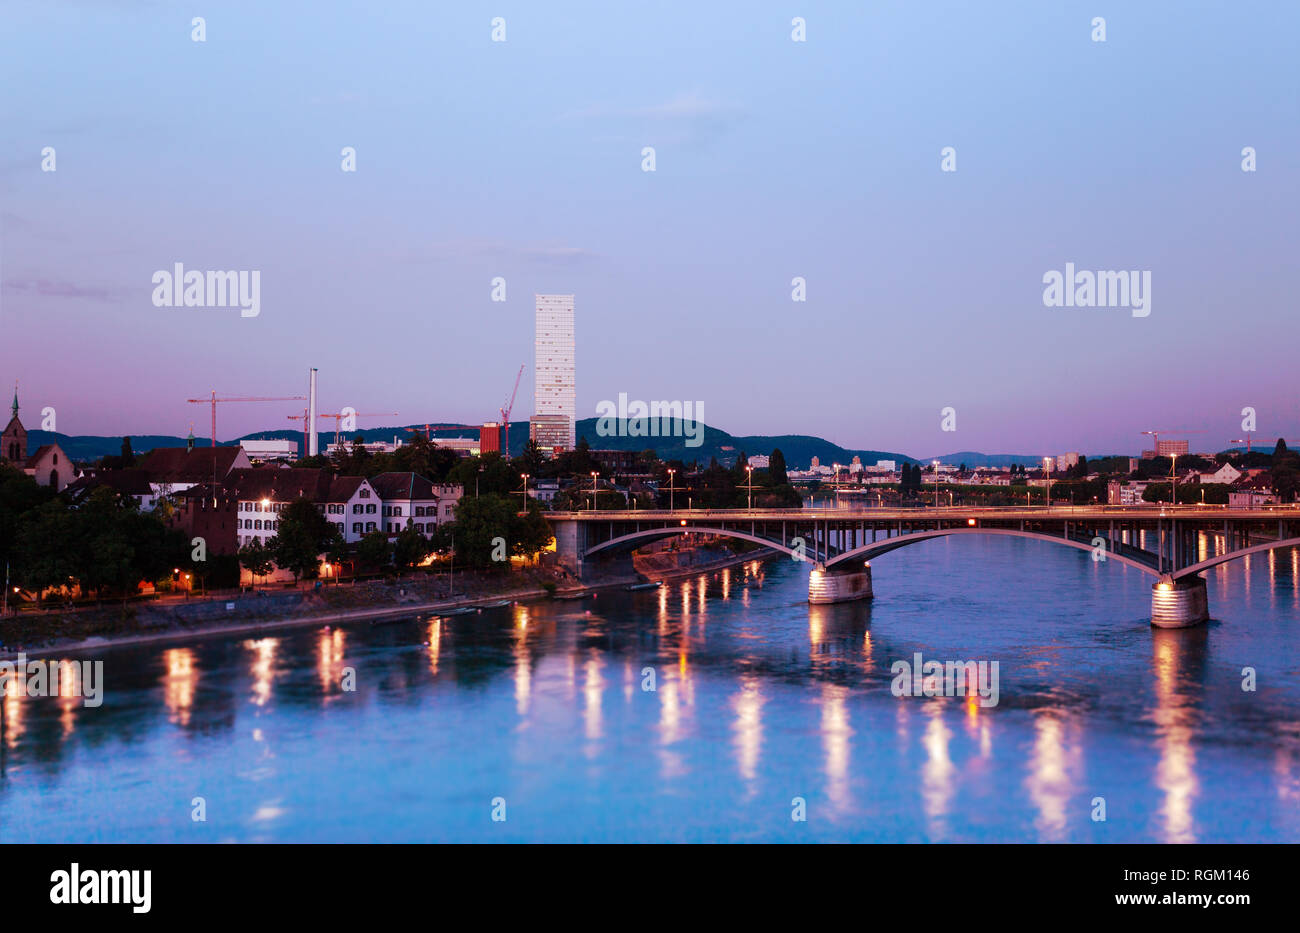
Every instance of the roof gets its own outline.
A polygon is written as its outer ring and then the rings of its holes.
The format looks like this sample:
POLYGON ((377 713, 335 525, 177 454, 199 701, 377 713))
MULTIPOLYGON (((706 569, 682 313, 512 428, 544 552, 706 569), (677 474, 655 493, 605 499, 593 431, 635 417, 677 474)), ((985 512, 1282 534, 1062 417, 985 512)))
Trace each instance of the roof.
POLYGON ((214 460, 218 479, 224 477, 234 468, 237 461, 242 457, 248 461, 241 447, 200 447, 191 449, 186 447, 154 448, 139 466, 149 474, 151 483, 195 483, 212 480, 214 471, 214 460))
POLYGON ((151 496, 153 492, 146 472, 140 469, 127 469, 118 471, 105 471, 95 475, 80 478, 69 484, 66 491, 75 497, 104 485, 124 495, 139 496, 151 496))
POLYGON ((434 493, 432 482, 418 473, 410 472, 385 472, 372 477, 369 482, 381 499, 435 500, 439 497, 434 493))
POLYGON ((329 498, 332 474, 320 468, 241 468, 230 471, 225 480, 225 485, 239 500, 255 500, 266 499, 283 502, 304 498, 313 502, 336 501, 329 498))
MULTIPOLYGON (((42 457, 56 449, 62 452, 60 447, 59 449, 56 444, 47 444, 40 447, 26 459, 24 466, 28 468, 34 467, 42 457)), ((67 459, 65 454, 63 459, 67 459)))
POLYGON ((26 430, 15 413, 8 423, 3 433, 6 434, 16 433, 27 434, 26 430))

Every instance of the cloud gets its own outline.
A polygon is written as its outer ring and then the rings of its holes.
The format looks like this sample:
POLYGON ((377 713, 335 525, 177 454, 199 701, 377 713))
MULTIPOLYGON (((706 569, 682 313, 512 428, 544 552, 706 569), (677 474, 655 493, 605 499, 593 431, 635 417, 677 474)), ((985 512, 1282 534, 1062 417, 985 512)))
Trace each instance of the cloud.
POLYGON ((0 284, 4 291, 40 297, 85 299, 101 301, 117 301, 126 296, 124 290, 82 285, 74 282, 44 279, 6 280, 0 284))
POLYGON ((739 105, 707 97, 697 91, 689 91, 661 103, 634 107, 597 105, 563 115, 565 120, 598 124, 603 138, 622 138, 616 129, 631 131, 643 138, 653 136, 660 143, 685 143, 704 144, 722 136, 747 116, 747 111, 739 105))
POLYGON ((475 259, 488 259, 531 262, 543 265, 570 266, 597 259, 600 254, 583 247, 548 244, 519 244, 496 240, 474 239, 430 243, 427 248, 420 248, 406 254, 407 261, 422 262, 432 259, 457 262, 475 259))

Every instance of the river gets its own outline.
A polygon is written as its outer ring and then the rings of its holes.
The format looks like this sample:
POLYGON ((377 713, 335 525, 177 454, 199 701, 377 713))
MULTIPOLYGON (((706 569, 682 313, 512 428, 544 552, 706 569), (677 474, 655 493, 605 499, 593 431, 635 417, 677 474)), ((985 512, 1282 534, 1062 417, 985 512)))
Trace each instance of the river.
POLYGON ((436 620, 423 615, 393 624, 319 627, 104 652, 104 704, 86 708, 78 697, 5 697, 0 766, 0 841, 1071 841, 1300 841, 1300 551, 1275 552, 1224 565, 1209 572, 1210 624, 1185 631, 1149 627, 1150 577, 1077 551, 1034 541, 964 537, 922 543, 873 561, 875 600, 820 608, 806 605, 808 566, 784 559, 743 565, 636 593, 618 591, 575 602, 542 601, 436 620), (926 659, 998 661, 999 703, 985 707, 977 697, 894 696, 891 665, 919 653, 926 659), (1253 668, 1257 689, 1243 690, 1244 668, 1253 668))

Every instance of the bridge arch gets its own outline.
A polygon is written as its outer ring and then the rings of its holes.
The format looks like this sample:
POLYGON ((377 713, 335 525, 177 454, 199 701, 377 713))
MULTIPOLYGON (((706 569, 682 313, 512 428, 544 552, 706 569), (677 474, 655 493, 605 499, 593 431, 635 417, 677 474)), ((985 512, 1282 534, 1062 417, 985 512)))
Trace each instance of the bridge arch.
POLYGON ((1260 544, 1219 555, 1189 566, 1173 573, 1172 577, 1176 580, 1188 576, 1192 576, 1215 566, 1253 554, 1291 547, 1300 547, 1300 536, 1277 541, 1260 544))
POLYGON ((793 557, 794 549, 773 540, 738 530, 717 527, 693 525, 689 526, 671 526, 641 530, 616 537, 587 549, 586 557, 605 551, 615 550, 654 540, 690 533, 710 534, 746 540, 759 545, 775 549, 793 557))
MULTIPOLYGON (((1070 547, 1087 552, 1093 552, 1092 544, 1063 537, 1016 529, 1003 529, 972 527, 918 531, 876 542, 842 553, 828 561, 826 565, 828 571, 843 562, 855 559, 869 559, 926 540, 956 535, 996 535, 1039 540, 1070 547)), ((1140 560, 1108 549, 1105 556, 1108 561, 1113 560, 1155 577, 1163 576, 1157 568, 1140 560)))

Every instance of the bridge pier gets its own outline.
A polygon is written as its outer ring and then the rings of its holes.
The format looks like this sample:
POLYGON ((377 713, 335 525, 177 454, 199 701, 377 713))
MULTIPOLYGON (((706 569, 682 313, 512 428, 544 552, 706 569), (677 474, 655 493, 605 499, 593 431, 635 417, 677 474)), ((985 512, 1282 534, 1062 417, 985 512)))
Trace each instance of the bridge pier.
POLYGON ((829 571, 819 561, 810 574, 808 602, 815 605, 835 603, 872 598, 873 594, 870 564, 843 571, 839 570, 829 571))
POLYGON ((1152 585, 1151 624, 1156 627, 1167 628, 1189 627, 1209 620, 1206 580, 1198 575, 1175 580, 1166 579, 1152 585))

